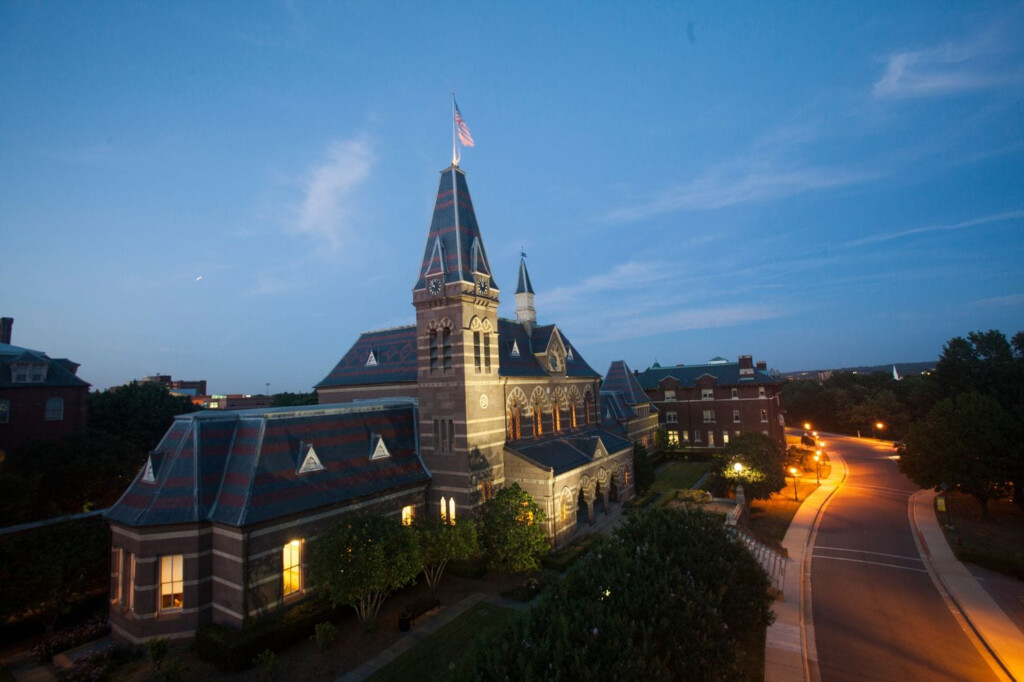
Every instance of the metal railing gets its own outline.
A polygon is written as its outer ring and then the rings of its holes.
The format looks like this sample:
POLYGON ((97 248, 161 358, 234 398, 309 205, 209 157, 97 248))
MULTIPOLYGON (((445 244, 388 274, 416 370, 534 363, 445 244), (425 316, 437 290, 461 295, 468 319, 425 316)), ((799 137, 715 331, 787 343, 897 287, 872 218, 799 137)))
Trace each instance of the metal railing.
POLYGON ((739 539, 742 543, 756 558, 769 578, 772 590, 781 596, 784 585, 786 563, 788 559, 788 551, 782 546, 760 538, 749 530, 740 526, 727 526, 728 530, 739 539))

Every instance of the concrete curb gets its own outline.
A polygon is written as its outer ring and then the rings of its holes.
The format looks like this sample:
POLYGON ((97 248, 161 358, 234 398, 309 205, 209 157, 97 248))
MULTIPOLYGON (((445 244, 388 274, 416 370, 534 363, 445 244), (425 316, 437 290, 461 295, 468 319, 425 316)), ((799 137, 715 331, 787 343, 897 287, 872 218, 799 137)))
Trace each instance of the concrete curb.
POLYGON ((820 486, 804 500, 792 519, 782 544, 788 551, 783 598, 772 606, 776 621, 767 629, 765 652, 765 682, 801 682, 820 679, 818 670, 810 601, 809 563, 805 560, 813 543, 813 539, 820 514, 834 493, 847 478, 847 465, 839 453, 829 453, 832 464, 829 476, 821 481, 820 486))
POLYGON ((908 514, 921 557, 934 583, 964 627, 969 637, 983 648, 982 653, 997 674, 1011 680, 1024 680, 1024 632, 1014 624, 965 566, 956 558, 945 537, 934 512, 934 501, 937 495, 933 490, 919 490, 908 499, 908 514))

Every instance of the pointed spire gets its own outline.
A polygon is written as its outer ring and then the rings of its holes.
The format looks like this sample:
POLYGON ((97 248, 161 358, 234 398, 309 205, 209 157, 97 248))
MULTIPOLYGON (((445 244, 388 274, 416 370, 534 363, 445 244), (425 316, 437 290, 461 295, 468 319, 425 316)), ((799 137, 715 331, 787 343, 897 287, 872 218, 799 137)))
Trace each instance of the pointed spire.
POLYGON ((480 278, 485 279, 490 290, 497 291, 469 192, 464 171, 453 164, 441 172, 434 210, 418 279, 413 290, 426 289, 428 280, 440 276, 444 284, 460 281, 473 284, 480 278))
POLYGON ((516 294, 516 319, 526 328, 528 333, 532 333, 533 327, 536 323, 536 312, 534 306, 534 293, 525 262, 526 253, 521 252, 521 259, 516 294))

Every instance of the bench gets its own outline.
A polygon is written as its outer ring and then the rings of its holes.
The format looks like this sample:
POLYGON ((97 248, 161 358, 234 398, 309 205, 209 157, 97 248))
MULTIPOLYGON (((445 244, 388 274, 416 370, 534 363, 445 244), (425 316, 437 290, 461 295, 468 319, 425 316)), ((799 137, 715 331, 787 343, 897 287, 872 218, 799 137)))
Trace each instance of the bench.
POLYGON ((440 604, 440 600, 436 597, 422 597, 407 604, 400 613, 399 618, 399 630, 402 632, 408 632, 417 620, 427 615, 431 615, 439 610, 440 604))

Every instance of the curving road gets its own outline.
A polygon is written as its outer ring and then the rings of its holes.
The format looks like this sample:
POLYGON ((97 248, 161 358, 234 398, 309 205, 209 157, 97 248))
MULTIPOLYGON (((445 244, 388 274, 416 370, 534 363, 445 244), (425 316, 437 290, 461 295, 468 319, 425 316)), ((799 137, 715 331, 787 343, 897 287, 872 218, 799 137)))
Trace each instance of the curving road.
POLYGON ((848 465, 848 477, 823 510, 812 546, 810 581, 812 622, 811 637, 814 641, 821 680, 997 680, 996 676, 933 583, 919 555, 908 516, 908 499, 918 488, 897 470, 890 444, 872 440, 828 436, 827 450, 840 453, 848 465))

